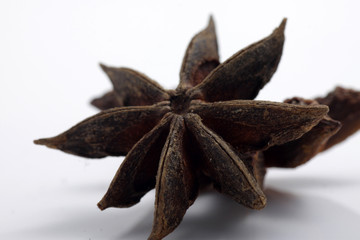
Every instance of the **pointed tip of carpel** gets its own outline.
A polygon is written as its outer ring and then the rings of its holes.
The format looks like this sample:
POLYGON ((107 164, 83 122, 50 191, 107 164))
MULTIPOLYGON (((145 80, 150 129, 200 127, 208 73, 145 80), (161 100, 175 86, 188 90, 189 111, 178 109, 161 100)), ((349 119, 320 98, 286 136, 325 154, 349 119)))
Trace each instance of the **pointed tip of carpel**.
POLYGON ((99 65, 104 72, 107 72, 109 68, 110 67, 108 67, 102 63, 99 63, 99 65))
POLYGON ((209 27, 210 25, 214 25, 214 19, 213 14, 210 14, 208 22, 209 27))
POLYGON ((209 17, 208 23, 205 29, 202 30, 205 31, 210 31, 208 30, 212 31, 215 31, 215 26, 214 19, 211 13, 209 17))
POLYGON ((49 143, 48 139, 36 139, 38 140, 34 140, 33 143, 39 145, 48 145, 49 143))
POLYGON ((33 143, 39 145, 43 145, 49 147, 49 148, 58 149, 62 142, 63 142, 63 138, 61 137, 54 137, 52 138, 46 138, 34 140, 33 143))
POLYGON ((102 211, 106 209, 107 207, 107 206, 103 199, 99 202, 98 201, 97 207, 102 211))
POLYGON ((260 210, 264 208, 266 206, 267 202, 267 198, 265 194, 261 188, 260 186, 256 186, 258 187, 254 188, 254 195, 255 197, 251 203, 248 207, 249 207, 256 210, 260 210))
POLYGON ((340 130, 342 126, 343 126, 341 122, 339 121, 333 120, 335 121, 332 121, 329 128, 330 128, 330 131, 334 131, 335 133, 340 130))
POLYGON ((286 27, 287 19, 288 18, 283 18, 283 19, 280 25, 279 24, 279 29, 283 31, 284 31, 285 27, 286 27))
POLYGON ((329 107, 326 105, 317 105, 318 108, 316 112, 318 113, 318 116, 325 116, 329 111, 329 107))
POLYGON ((267 202, 267 197, 266 199, 265 195, 261 196, 260 195, 258 199, 256 199, 256 201, 254 203, 254 209, 260 210, 264 208, 266 206, 267 202))
POLYGON ((92 100, 91 100, 90 104, 95 107, 100 109, 103 110, 102 107, 100 98, 96 98, 92 100))

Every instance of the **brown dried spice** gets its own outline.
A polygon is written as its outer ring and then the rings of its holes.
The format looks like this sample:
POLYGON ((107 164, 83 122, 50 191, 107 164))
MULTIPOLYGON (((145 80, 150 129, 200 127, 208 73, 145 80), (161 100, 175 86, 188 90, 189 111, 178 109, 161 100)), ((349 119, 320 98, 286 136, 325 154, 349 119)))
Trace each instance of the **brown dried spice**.
POLYGON ((262 190, 266 166, 295 167, 306 162, 319 152, 341 141, 360 128, 360 92, 338 88, 326 97, 313 100, 294 98, 281 103, 253 100, 261 89, 270 79, 277 68, 283 50, 285 19, 271 35, 237 53, 220 65, 214 23, 211 17, 208 26, 193 38, 187 49, 180 72, 180 82, 176 90, 165 90, 153 80, 131 69, 101 66, 112 81, 114 89, 91 103, 101 109, 109 109, 87 119, 56 137, 36 140, 35 143, 58 149, 73 154, 90 158, 101 158, 107 156, 126 156, 115 176, 107 192, 98 205, 101 210, 110 207, 129 207, 137 203, 147 192, 155 187, 156 196, 153 228, 149 239, 161 239, 174 230, 180 223, 186 211, 195 201, 200 188, 210 184, 216 189, 249 208, 260 209, 266 205, 266 197, 262 190))

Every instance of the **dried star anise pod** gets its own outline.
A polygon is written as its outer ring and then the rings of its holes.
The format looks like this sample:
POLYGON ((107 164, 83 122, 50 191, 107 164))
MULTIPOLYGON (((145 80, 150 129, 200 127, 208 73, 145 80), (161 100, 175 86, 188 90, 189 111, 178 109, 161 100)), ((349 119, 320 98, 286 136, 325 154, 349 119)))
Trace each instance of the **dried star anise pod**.
POLYGON ((81 122, 72 128, 56 137, 36 140, 35 143, 58 149, 73 154, 90 158, 101 158, 107 156, 126 156, 103 199, 97 204, 101 210, 110 207, 129 207, 137 203, 151 189, 156 188, 155 208, 153 228, 149 239, 161 239, 174 230, 180 223, 186 211, 193 203, 198 195, 199 189, 210 184, 218 191, 227 195, 247 207, 254 209, 262 209, 266 203, 266 197, 262 190, 265 168, 270 166, 287 167, 295 167, 307 161, 317 153, 342 140, 360 127, 358 121, 353 120, 359 116, 359 92, 354 92, 357 101, 346 101, 347 90, 338 90, 326 97, 313 100, 294 98, 281 103, 253 100, 261 89, 270 79, 276 70, 282 54, 286 19, 266 38, 240 51, 220 65, 214 24, 211 18, 208 26, 193 38, 187 49, 180 72, 180 82, 176 90, 165 90, 154 81, 132 69, 101 66, 111 79, 114 90, 91 102, 101 109, 108 109, 81 122), (338 114, 337 105, 340 99, 344 100, 344 104, 353 106, 352 110, 338 114), (348 130, 341 132, 341 123, 330 118, 331 116, 350 126, 348 130))

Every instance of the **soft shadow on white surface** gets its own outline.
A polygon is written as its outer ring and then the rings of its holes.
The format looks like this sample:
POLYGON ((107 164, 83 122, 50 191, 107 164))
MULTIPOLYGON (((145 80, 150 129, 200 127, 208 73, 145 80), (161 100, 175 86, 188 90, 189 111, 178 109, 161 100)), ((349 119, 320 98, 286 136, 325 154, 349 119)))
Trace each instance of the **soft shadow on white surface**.
MULTIPOLYGON (((195 203, 188 211, 181 224, 167 239, 209 239, 213 240, 230 239, 333 239, 360 239, 358 231, 360 219, 359 215, 338 204, 323 198, 306 195, 290 194, 272 189, 267 189, 268 203, 267 207, 260 211, 247 209, 228 198, 221 195, 216 192, 206 193, 200 196, 195 203)), ((112 209, 101 212, 87 206, 70 207, 66 209, 52 209, 51 214, 57 215, 57 221, 43 224, 26 230, 19 231, 5 235, 0 239, 107 239, 111 240, 122 239, 129 240, 146 239, 151 229, 153 217, 153 198, 146 195, 144 201, 132 208, 126 209, 112 209)), ((91 187, 80 190, 89 193, 91 187)), ((99 194, 96 187, 92 194, 99 194)), ((289 185, 297 183, 293 180, 289 185)), ((69 189, 69 194, 75 189, 69 189)), ((153 190, 150 194, 154 194, 153 190)))
POLYGON ((312 177, 306 177, 302 176, 296 177, 292 176, 291 178, 272 178, 268 180, 270 181, 265 183, 268 185, 275 186, 280 189, 314 189, 326 187, 349 187, 360 184, 358 179, 331 178, 317 177, 314 176, 312 177))
POLYGON ((322 198, 310 196, 301 196, 282 193, 270 189, 266 191, 268 198, 268 204, 266 208, 261 211, 253 211, 240 206, 230 199, 214 194, 210 196, 207 205, 208 210, 200 215, 189 214, 184 220, 182 224, 177 231, 175 231, 169 239, 212 239, 216 240, 225 239, 330 239, 358 239, 360 235, 354 236, 353 234, 357 232, 360 216, 339 205, 322 198))

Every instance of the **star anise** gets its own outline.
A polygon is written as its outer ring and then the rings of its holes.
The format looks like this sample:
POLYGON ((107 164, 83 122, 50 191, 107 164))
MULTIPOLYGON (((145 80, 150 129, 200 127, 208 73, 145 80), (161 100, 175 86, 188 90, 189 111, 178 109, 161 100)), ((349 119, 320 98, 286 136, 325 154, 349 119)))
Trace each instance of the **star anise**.
POLYGON ((339 130, 341 124, 327 116, 328 107, 317 102, 329 105, 332 100, 328 97, 317 101, 295 98, 282 103, 253 100, 261 89, 270 79, 276 70, 282 54, 286 19, 266 38, 238 52, 220 65, 214 24, 211 18, 208 26, 193 38, 187 49, 180 72, 180 82, 176 90, 165 90, 155 82, 144 75, 127 68, 102 67, 111 80, 115 90, 92 102, 95 106, 105 110, 81 122, 64 133, 52 138, 36 140, 35 143, 58 149, 73 154, 90 158, 100 158, 108 156, 126 156, 103 199, 97 204, 101 210, 110 207, 129 207, 139 202, 146 193, 155 187, 156 196, 153 228, 149 239, 161 239, 174 230, 180 223, 187 209, 193 204, 201 187, 210 184, 217 190, 249 208, 260 209, 266 205, 266 197, 262 190, 262 183, 265 173, 265 166, 295 167, 307 161, 318 152, 324 149, 329 138, 339 130))

